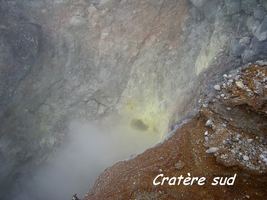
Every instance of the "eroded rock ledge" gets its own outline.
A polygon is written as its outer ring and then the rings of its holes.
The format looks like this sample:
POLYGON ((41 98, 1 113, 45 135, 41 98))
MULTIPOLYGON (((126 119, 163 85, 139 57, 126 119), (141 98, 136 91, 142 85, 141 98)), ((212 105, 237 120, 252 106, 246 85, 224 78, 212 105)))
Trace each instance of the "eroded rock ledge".
POLYGON ((206 99, 199 101, 203 104, 197 115, 179 127, 174 135, 161 144, 146 151, 132 160, 119 162, 112 167, 105 170, 99 177, 94 186, 86 196, 84 200, 105 199, 264 199, 267 194, 266 188, 267 178, 267 96, 267 66, 263 63, 258 63, 241 68, 223 76, 223 81, 219 84, 214 86, 214 97, 210 99, 206 99), (192 176, 205 176, 209 182, 215 176, 231 176, 237 172, 237 178, 234 186, 212 186, 208 183, 203 186, 171 186, 167 185, 159 186, 153 186, 152 182, 156 175, 161 173, 170 177, 174 176, 185 175, 190 172, 192 176))

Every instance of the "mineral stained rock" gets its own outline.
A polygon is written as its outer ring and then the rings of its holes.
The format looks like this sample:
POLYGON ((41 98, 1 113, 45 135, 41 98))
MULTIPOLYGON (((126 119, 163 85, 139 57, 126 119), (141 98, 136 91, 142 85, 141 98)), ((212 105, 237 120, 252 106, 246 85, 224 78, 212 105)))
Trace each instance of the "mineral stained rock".
POLYGON ((146 151, 132 160, 119 162, 110 168, 106 169, 99 177, 90 192, 85 196, 84 200, 115 199, 186 199, 264 199, 267 194, 266 186, 267 182, 267 106, 267 65, 260 65, 256 64, 240 68, 242 69, 223 75, 224 79, 220 84, 222 89, 219 91, 215 89, 214 97, 204 100, 206 105, 201 107, 200 111, 196 116, 184 123, 177 129, 176 133, 164 142, 146 151), (177 177, 181 175, 187 176, 188 172, 192 176, 207 177, 207 184, 201 186, 196 184, 191 186, 177 185, 163 185, 153 186, 153 180, 159 173, 169 177, 177 177), (210 183, 215 176, 226 177, 231 177, 236 173, 236 179, 233 186, 212 186, 210 183), (225 98, 216 98, 217 95, 221 96, 222 93, 225 98), (212 122, 212 126, 207 126, 207 121, 212 122), (234 81, 230 81, 232 76, 234 81))
POLYGON ((100 0, 0 0, 0 164, 0 199, 8 199, 20 177, 41 166, 64 141, 69 124, 74 120, 80 120, 88 122, 104 120, 110 116, 119 115, 130 127, 132 121, 136 119, 141 120, 132 127, 149 132, 162 133, 172 124, 190 113, 196 108, 198 99, 201 98, 206 85, 214 85, 220 75, 249 62, 267 59, 266 19, 267 15, 267 4, 265 0, 100 0))

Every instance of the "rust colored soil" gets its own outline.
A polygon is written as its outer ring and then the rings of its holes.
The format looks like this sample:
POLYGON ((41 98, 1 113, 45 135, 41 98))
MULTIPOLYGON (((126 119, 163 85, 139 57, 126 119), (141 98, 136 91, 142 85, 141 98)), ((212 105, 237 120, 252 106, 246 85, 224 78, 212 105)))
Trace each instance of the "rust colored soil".
POLYGON ((260 66, 256 65, 240 71, 233 80, 225 80, 214 99, 210 100, 204 105, 196 116, 179 127, 174 135, 162 143, 146 151, 142 154, 128 161, 119 162, 110 168, 106 169, 99 177, 90 192, 85 196, 85 200, 114 200, 138 199, 142 200, 149 199, 161 200, 184 199, 212 199, 216 200, 251 199, 257 199, 261 200, 266 199, 267 194, 266 153, 266 78, 267 66, 260 66), (155 186, 153 184, 153 179, 159 174, 170 177, 177 177, 181 175, 187 177, 189 172, 192 177, 207 177, 206 185, 200 186, 195 184, 191 186, 177 185, 171 186, 167 184, 155 186), (224 177, 231 177, 236 173, 237 175, 235 182, 233 186, 212 186, 211 183, 213 178, 217 176, 224 177))

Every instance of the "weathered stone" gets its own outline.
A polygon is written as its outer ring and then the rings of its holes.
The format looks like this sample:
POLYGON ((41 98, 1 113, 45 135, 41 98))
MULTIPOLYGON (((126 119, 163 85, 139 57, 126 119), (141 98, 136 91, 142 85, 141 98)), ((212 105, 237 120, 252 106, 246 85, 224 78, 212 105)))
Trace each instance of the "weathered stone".
POLYGON ((209 0, 190 0, 193 5, 199 8, 203 6, 204 6, 204 4, 209 0))
POLYGON ((184 168, 185 164, 185 163, 179 160, 176 164, 175 162, 175 168, 178 170, 180 170, 184 168))
POLYGON ((6 39, 11 46, 14 58, 15 59, 26 64, 33 63, 37 58, 41 44, 42 35, 41 26, 40 26, 36 24, 29 23, 25 24, 12 27, 6 35, 6 39))
POLYGON ((215 85, 214 88, 215 90, 220 91, 221 89, 220 85, 215 85))
POLYGON ((249 143, 252 143, 253 141, 253 139, 249 138, 251 139, 247 139, 248 144, 249 143))
POLYGON ((266 11, 267 9, 267 1, 265 0, 260 0, 261 5, 265 8, 266 11))
POLYGON ((249 157, 245 155, 243 155, 243 159, 244 161, 248 161, 249 159, 249 157))
POLYGON ((199 10, 200 9, 195 8, 197 7, 192 7, 190 10, 191 15, 193 20, 197 21, 198 22, 202 21, 204 18, 203 12, 202 14, 199 10))
POLYGON ((220 149, 217 147, 210 147, 210 148, 206 150, 206 153, 212 154, 210 153, 215 153, 220 149))
MULTIPOLYGON (((199 96, 203 95, 203 91, 207 84, 217 78, 224 72, 240 65, 240 60, 228 52, 230 41, 237 37, 251 35, 244 22, 247 16, 236 7, 229 8, 229 13, 236 12, 231 16, 227 16, 222 1, 206 0, 199 1, 193 0, 191 4, 184 0, 174 1, 152 0, 148 1, 86 0, 26 1, 1 1, 0 7, 0 138, 8 145, 0 155, 1 168, 10 168, 5 172, 14 171, 8 182, 0 178, 0 193, 11 194, 4 188, 10 188, 23 168, 30 171, 46 159, 49 154, 62 141, 70 120, 74 119, 87 121, 100 120, 115 113, 118 118, 129 119, 126 125, 131 126, 131 119, 141 119, 134 127, 140 130, 151 130, 157 137, 168 129, 169 121, 178 121, 192 111, 199 96), (196 16, 190 16, 196 11, 196 16)), ((242 60, 254 60, 257 55, 262 59, 266 58, 266 43, 253 37, 251 47, 251 59, 242 60)), ((243 50, 236 55, 245 55, 243 50)), ((203 131, 200 136, 203 141, 203 131)))
POLYGON ((69 25, 76 26, 81 26, 86 25, 86 19, 84 17, 77 15, 78 16, 74 16, 71 18, 69 23, 71 24, 69 25))
POLYGON ((247 63, 248 62, 253 61, 256 54, 253 50, 251 50, 248 49, 244 51, 241 56, 243 61, 243 63, 247 63))
POLYGON ((237 87, 243 90, 245 89, 245 86, 241 80, 237 81, 234 83, 238 86, 237 87))
POLYGON ((251 41, 250 37, 243 37, 239 40, 239 44, 243 46, 246 46, 250 44, 250 39, 251 41))
POLYGON ((224 3, 225 1, 226 10, 228 15, 230 15, 235 14, 240 12, 241 8, 241 1, 239 0, 225 0, 224 3))
POLYGON ((249 14, 253 13, 254 8, 256 8, 258 4, 257 1, 253 0, 241 0, 241 7, 242 9, 245 13, 249 14))
POLYGON ((246 47, 246 45, 244 45, 239 41, 236 39, 235 39, 231 41, 230 47, 230 51, 232 55, 237 57, 240 56, 241 56, 241 55, 244 51, 246 47))
POLYGON ((259 41, 263 41, 267 39, 267 15, 262 22, 257 28, 254 33, 254 35, 259 41))
POLYGON ((253 51, 253 54, 256 55, 261 56, 267 53, 267 43, 266 39, 265 41, 259 41, 255 36, 253 39, 252 37, 251 44, 251 51, 253 51))
POLYGON ((249 31, 250 31, 254 34, 259 27, 260 26, 260 22, 259 21, 254 19, 255 18, 251 16, 251 18, 250 16, 247 20, 247 24, 246 22, 249 31))
MULTIPOLYGON (((153 191, 152 194, 162 195, 154 199, 165 199, 166 195, 172 195, 176 198, 189 199, 197 196, 197 199, 211 199, 216 198, 219 194, 221 199, 243 199, 245 194, 249 193, 249 198, 253 199, 257 199, 259 193, 266 197, 267 193, 266 188, 267 179, 266 175, 267 169, 267 146, 263 142, 258 140, 249 144, 246 142, 246 138, 253 135, 266 132, 265 127, 261 127, 260 130, 255 130, 255 124, 264 125, 266 120, 261 113, 262 109, 257 110, 257 105, 267 96, 262 94, 253 104, 255 98, 251 98, 241 91, 237 90, 235 84, 226 88, 232 98, 233 102, 227 102, 221 101, 213 104, 209 104, 199 115, 181 126, 174 135, 163 143, 152 148, 131 160, 120 162, 107 169, 100 175, 91 189, 85 198, 86 200, 101 199, 107 199, 112 194, 114 198, 130 199, 138 194, 153 191), (162 192, 153 189, 158 186, 150 184, 160 172, 172 174, 176 177, 177 171, 176 164, 181 160, 189 167, 179 168, 179 174, 188 173, 189 168, 194 169, 194 173, 201 173, 205 172, 207 179, 213 178, 216 171, 216 176, 223 176, 230 173, 245 174, 245 176, 239 176, 238 180, 238 191, 228 187, 222 188, 220 187, 216 188, 216 193, 213 193, 214 188, 208 183, 202 191, 198 188, 190 187, 176 187, 173 191, 165 181, 165 186, 160 188, 162 192), (205 119, 209 119, 214 117, 214 123, 218 124, 216 132, 211 131, 207 140, 203 140, 203 132, 205 132, 205 119), (223 108, 230 105, 229 103, 236 107, 234 112, 225 113, 223 108), (242 123, 238 124, 229 122, 229 115, 242 123), (219 127, 227 121, 232 125, 225 127, 219 127), (130 183, 135 182, 135 186, 141 189, 136 190, 130 183), (234 102, 239 100, 242 106, 238 106, 234 102), (253 111, 248 114, 247 110, 248 106, 253 111), (204 141, 202 145, 194 141, 204 141), (238 142, 232 142, 231 138, 235 139, 238 142), (188 150, 181 153, 181 149, 186 149, 188 150), (158 159, 163 155, 165 159, 158 159), (240 129, 240 134, 235 131, 240 129), (192 157, 197 159, 192 162, 192 157), (143 189, 141 185, 147 185, 143 189), (204 152, 209 153, 209 155, 204 154, 204 152)), ((257 79, 264 80, 260 78, 255 74, 264 73, 267 77, 267 66, 262 66, 252 65, 249 69, 245 68, 242 69, 239 79, 250 81, 257 79)), ((261 83, 261 88, 265 85, 261 83)), ((157 181, 162 181, 160 177, 157 181)))
POLYGON ((265 9, 261 6, 256 6, 258 7, 254 8, 253 14, 255 19, 261 20, 264 19, 264 18, 266 14, 265 9))
POLYGON ((221 16, 223 15, 221 11, 218 6, 218 3, 216 1, 210 0, 204 5, 206 6, 203 6, 202 11, 205 16, 206 19, 210 21, 214 21, 216 18, 217 17, 221 15, 221 16))
POLYGON ((213 125, 213 123, 211 119, 208 119, 205 124, 206 127, 212 127, 213 125))

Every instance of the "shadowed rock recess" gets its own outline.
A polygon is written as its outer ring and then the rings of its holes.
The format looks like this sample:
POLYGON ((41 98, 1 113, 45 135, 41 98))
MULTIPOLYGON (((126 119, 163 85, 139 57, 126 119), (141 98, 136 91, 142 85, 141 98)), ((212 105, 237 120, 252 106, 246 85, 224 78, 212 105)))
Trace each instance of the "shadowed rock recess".
MULTIPOLYGON (((154 149, 150 149, 135 159, 117 164, 110 170, 116 179, 102 179, 109 171, 105 171, 89 194, 88 199, 185 199, 194 198, 192 191, 198 191, 198 195, 208 199, 222 199, 241 198, 264 199, 266 184, 266 68, 264 62, 267 58, 267 2, 262 0, 64 0, 0 0, 0 199, 19 199, 18 189, 31 174, 49 160, 52 154, 66 142, 70 124, 74 121, 81 121, 86 124, 95 123, 110 130, 123 126, 123 138, 127 136, 127 130, 154 138, 139 147, 141 151, 161 141, 165 134, 181 120, 199 113, 191 121, 181 127, 173 137, 154 149), (235 166, 240 178, 234 188, 216 187, 203 189, 196 186, 183 188, 169 187, 151 188, 151 178, 161 168, 166 175, 180 159, 179 167, 185 165, 182 172, 209 176, 220 173, 224 174, 233 173, 232 168, 225 168, 235 166), (236 68, 262 60, 248 70, 237 72, 236 68), (205 154, 212 151, 215 157, 205 154), (251 179, 250 172, 256 173, 251 179), (214 102, 204 102, 214 98, 214 102), (136 177, 141 173, 142 180, 136 177), (203 102, 200 113, 197 112, 203 102), (242 191, 248 191, 245 197, 242 191), (204 131, 208 131, 204 138, 204 131)), ((125 148, 134 142, 131 138, 122 142, 125 148)), ((126 157, 116 157, 110 164, 126 157)), ((37 199, 29 196, 20 199, 37 199)), ((77 191, 67 191, 71 194, 77 191)))

